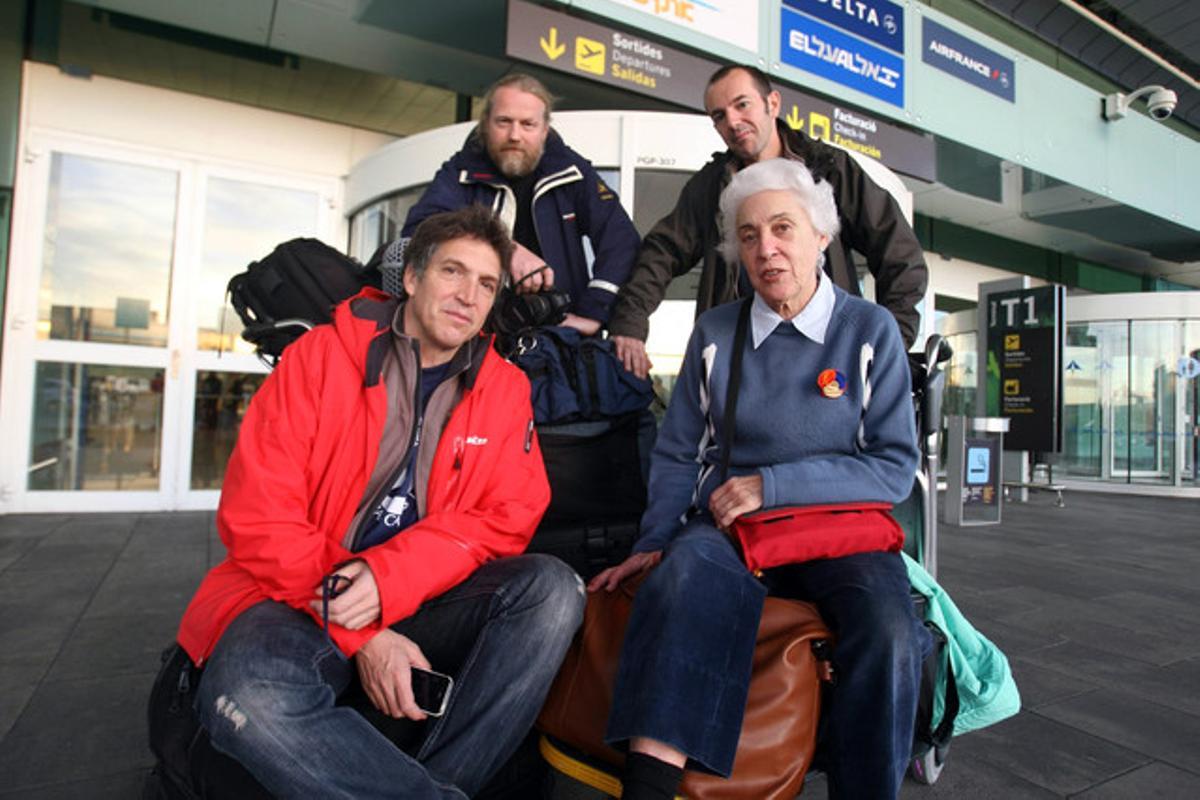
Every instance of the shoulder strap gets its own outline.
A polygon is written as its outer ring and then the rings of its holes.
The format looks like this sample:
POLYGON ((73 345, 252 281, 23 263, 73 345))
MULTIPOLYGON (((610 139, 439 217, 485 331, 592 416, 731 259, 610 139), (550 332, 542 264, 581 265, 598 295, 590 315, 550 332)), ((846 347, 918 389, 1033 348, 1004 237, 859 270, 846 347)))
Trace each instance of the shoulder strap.
POLYGON ((753 294, 744 300, 738 314, 731 354, 730 372, 728 382, 722 429, 725 440, 722 456, 721 471, 721 482, 727 481, 735 434, 735 418, 736 402, 740 384, 740 376, 744 350, 748 332, 751 307, 753 300, 753 294))

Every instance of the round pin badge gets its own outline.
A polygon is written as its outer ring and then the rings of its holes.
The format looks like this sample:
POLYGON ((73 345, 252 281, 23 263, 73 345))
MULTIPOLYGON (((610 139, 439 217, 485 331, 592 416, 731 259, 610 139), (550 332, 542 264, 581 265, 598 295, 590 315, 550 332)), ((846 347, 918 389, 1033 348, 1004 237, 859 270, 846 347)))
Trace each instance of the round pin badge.
POLYGON ((817 380, 818 387, 822 393, 826 398, 835 399, 840 397, 844 394, 846 385, 846 378, 840 371, 833 369, 826 369, 819 374, 817 380))

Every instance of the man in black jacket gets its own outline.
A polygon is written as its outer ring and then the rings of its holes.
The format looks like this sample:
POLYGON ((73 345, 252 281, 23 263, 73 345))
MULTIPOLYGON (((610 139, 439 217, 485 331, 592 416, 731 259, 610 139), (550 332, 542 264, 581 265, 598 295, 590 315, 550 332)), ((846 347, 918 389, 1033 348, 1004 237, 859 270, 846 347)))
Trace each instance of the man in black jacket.
POLYGON ((918 304, 926 291, 927 270, 918 240, 893 197, 875 183, 846 152, 788 128, 778 117, 781 100, 763 73, 752 66, 721 67, 709 80, 705 94, 705 108, 729 150, 718 154, 686 183, 674 209, 654 226, 643 241, 632 274, 619 293, 608 326, 625 367, 644 377, 651 366, 644 344, 649 328, 648 318, 661 302, 672 279, 689 271, 697 262, 703 261, 696 314, 744 294, 738 283, 739 264, 726 264, 717 252, 720 233, 717 217, 719 195, 737 169, 762 160, 781 157, 801 160, 815 177, 830 182, 839 211, 841 233, 827 248, 826 271, 837 285, 856 295, 861 293, 850 250, 864 254, 876 284, 876 299, 895 316, 907 348, 913 344, 919 325, 918 304))

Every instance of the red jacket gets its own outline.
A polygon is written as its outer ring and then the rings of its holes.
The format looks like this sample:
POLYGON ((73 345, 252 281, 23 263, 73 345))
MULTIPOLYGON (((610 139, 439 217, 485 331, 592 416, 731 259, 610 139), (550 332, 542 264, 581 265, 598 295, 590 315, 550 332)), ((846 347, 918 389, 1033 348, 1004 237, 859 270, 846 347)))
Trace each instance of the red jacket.
POLYGON ((389 541, 355 555, 346 549, 346 534, 375 466, 389 403, 380 374, 384 349, 393 346, 390 324, 397 302, 380 292, 367 291, 335 309, 333 324, 317 327, 296 341, 256 394, 246 414, 226 473, 216 522, 229 555, 206 575, 183 617, 177 639, 198 665, 207 658, 229 623, 248 607, 268 597, 313 614, 308 606, 323 577, 348 558, 363 557, 373 572, 381 596, 382 620, 357 632, 330 624, 331 637, 348 657, 383 628, 411 615, 423 602, 460 583, 485 561, 523 552, 549 501, 550 492, 532 424, 528 382, 523 373, 488 347, 477 373, 468 382, 439 439, 429 477, 424 514, 419 521, 389 541))

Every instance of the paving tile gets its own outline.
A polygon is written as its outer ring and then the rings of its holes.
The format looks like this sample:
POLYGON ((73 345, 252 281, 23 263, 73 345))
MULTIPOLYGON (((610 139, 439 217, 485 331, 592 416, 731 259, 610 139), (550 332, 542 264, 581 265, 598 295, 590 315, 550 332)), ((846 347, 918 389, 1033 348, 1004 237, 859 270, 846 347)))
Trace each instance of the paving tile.
POLYGON ((0 743, 16 722, 46 672, 46 667, 38 665, 0 665, 0 743))
POLYGON ((1046 613, 1026 614, 1020 618, 1021 626, 1032 635, 1041 631, 1047 639, 1056 638, 1084 643, 1097 650, 1153 664, 1162 665, 1200 654, 1200 637, 1194 640, 1160 635, 1147 631, 1142 623, 1119 614, 1111 615, 1104 621, 1074 613, 1047 610, 1046 613))
POLYGON ((139 519, 130 539, 128 551, 133 552, 148 549, 170 548, 180 546, 206 546, 210 533, 211 522, 209 512, 181 512, 172 514, 146 514, 139 519))
POLYGON ((95 536, 78 536, 62 537, 57 533, 46 537, 22 556, 12 567, 13 571, 30 572, 95 571, 103 572, 108 570, 116 560, 128 541, 129 534, 120 532, 97 532, 95 536))
POLYGON ((980 632, 994 643, 1009 657, 1031 652, 1068 641, 1065 637, 1057 633, 1030 629, 1023 625, 1001 622, 974 615, 960 608, 967 617, 980 632))
POLYGON ((1054 702, 1097 689, 1097 684, 1080 678, 1066 675, 1031 663, 1019 656, 1010 658, 1010 663, 1020 694, 1023 709, 1036 709, 1047 703, 1054 702))
POLYGON ((1121 618, 1140 625, 1147 632, 1158 635, 1178 638, 1193 642, 1200 642, 1200 621, 1196 613, 1197 603, 1167 597, 1165 590, 1153 592, 1129 591, 1112 593, 1104 598, 1105 604, 1111 604, 1112 612, 1121 618))
POLYGON ((1037 714, 1088 732, 1122 747, 1186 770, 1200 774, 1200 718, 1115 689, 1108 688, 1080 695, 1043 706, 1037 710, 1037 714))
POLYGON ((95 776, 82 780, 58 783, 0 793, 0 800, 79 800, 83 798, 90 800, 128 800, 141 797, 147 769, 136 769, 113 774, 95 776))
POLYGON ((173 642, 180 620, 178 612, 165 612, 84 617, 67 637, 46 678, 53 681, 131 674, 144 674, 158 671, 161 651, 173 642))
POLYGON ((1034 785, 1064 795, 1084 790, 1139 766, 1149 763, 1152 759, 1076 729, 1036 715, 1031 712, 1024 713, 996 725, 953 739, 948 765, 962 758, 971 763, 982 761, 1034 785))
POLYGON ((87 609, 86 617, 133 614, 149 611, 174 613, 180 615, 197 588, 206 571, 201 550, 189 547, 173 558, 169 553, 150 558, 122 560, 106 576, 87 609))
POLYGON ((1134 673, 1128 682, 1119 687, 1132 694, 1200 717, 1200 659, 1189 659, 1160 667, 1146 666, 1134 673))
POLYGON ((5 739, 0 755, 0 776, 4 776, 4 785, 11 790, 43 786, 51 775, 55 781, 68 782, 148 768, 153 763, 147 744, 145 709, 153 674, 81 680, 43 682, 5 739))
POLYGON ((52 532, 70 520, 75 515, 61 514, 41 514, 37 515, 0 515, 0 539, 19 538, 40 538, 52 532))
MULTIPOLYGON (((932 786, 918 783, 909 776, 901 787, 900 800, 931 800, 935 798, 954 800, 965 798, 972 800, 1011 800, 1018 797, 1027 800, 1053 800, 1061 795, 1030 782, 1001 768, 982 760, 958 758, 953 744, 939 778, 932 786)), ((824 798, 825 794, 812 796, 824 798)))
POLYGON ((1146 664, 1141 661, 1104 651, 1075 642, 1069 641, 1024 654, 1020 657, 1028 662, 1072 676, 1109 686, 1123 686, 1133 680, 1146 664))
POLYGON ((0 571, 24 556, 30 551, 37 547, 40 541, 40 537, 0 537, 0 571))
POLYGON ((1031 584, 1018 584, 986 592, 981 599, 988 604, 980 609, 988 618, 1012 624, 1023 625, 1026 616, 1052 612, 1071 615, 1083 615, 1095 607, 1095 602, 1071 597, 1050 589, 1054 584, 1031 584))
POLYGON ((71 571, 50 573, 11 571, 0 582, 0 664, 39 664, 47 666, 82 613, 103 577, 100 573, 71 571))
POLYGON ((66 520, 60 528, 56 529, 55 534, 80 531, 86 534, 102 531, 120 531, 131 532, 138 523, 139 519, 144 515, 140 512, 92 512, 88 513, 66 515, 66 520))
POLYGON ((1175 798, 1200 797, 1200 776, 1160 763, 1153 763, 1112 779, 1100 785, 1073 796, 1073 800, 1128 800, 1132 798, 1175 798))

